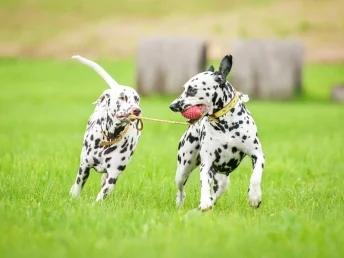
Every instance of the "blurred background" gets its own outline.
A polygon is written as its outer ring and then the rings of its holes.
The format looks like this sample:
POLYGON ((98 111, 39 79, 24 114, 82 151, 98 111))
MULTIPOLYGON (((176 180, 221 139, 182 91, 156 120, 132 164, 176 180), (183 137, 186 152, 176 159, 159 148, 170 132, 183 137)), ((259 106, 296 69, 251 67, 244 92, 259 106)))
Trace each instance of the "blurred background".
MULTIPOLYGON (((180 86, 193 75, 204 70, 207 62, 218 61, 229 52, 234 55, 233 81, 235 86, 256 99, 291 100, 307 91, 307 83, 304 83, 304 64, 336 64, 344 62, 344 1, 338 0, 319 1, 315 0, 252 0, 182 1, 134 0, 116 1, 104 0, 98 1, 72 0, 49 1, 37 0, 0 0, 0 58, 17 57, 29 59, 69 59, 72 55, 79 54, 91 59, 102 60, 129 60, 132 79, 126 83, 138 88, 141 94, 159 93, 176 95, 180 90, 180 86), (241 44, 251 40, 259 40, 247 45, 241 44), (293 44, 285 46, 283 41, 293 44)), ((344 102, 344 89, 340 86, 333 94, 333 87, 343 82, 338 81, 339 73, 343 71, 343 65, 335 65, 332 70, 335 76, 329 79, 318 93, 316 89, 307 97, 318 98, 333 98, 344 102)), ((317 74, 323 67, 318 67, 310 73, 317 74)))
POLYGON ((91 58, 114 59, 135 57, 137 46, 141 39, 153 35, 159 35, 190 36, 207 40, 208 46, 208 58, 213 59, 220 59, 225 53, 229 52, 235 40, 253 38, 277 38, 282 39, 291 38, 299 40, 303 43, 306 49, 305 58, 306 62, 340 62, 344 60, 344 1, 338 0, 328 0, 324 1, 314 0, 210 0, 189 1, 175 0, 171 1, 149 0, 101 0, 96 2, 87 0, 64 0, 56 1, 34 0, 0 0, 0 56, 20 56, 34 58, 58 58, 65 59, 76 53, 81 53, 91 58))

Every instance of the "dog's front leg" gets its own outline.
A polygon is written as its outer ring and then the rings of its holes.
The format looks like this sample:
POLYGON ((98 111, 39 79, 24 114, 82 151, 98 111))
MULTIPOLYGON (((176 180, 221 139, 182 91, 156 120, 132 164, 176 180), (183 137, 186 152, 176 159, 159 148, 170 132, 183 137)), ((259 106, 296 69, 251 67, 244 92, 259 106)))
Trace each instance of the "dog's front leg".
POLYGON ((80 193, 86 182, 89 176, 90 171, 90 167, 87 166, 89 165, 83 162, 82 162, 79 168, 76 178, 75 182, 70 191, 70 194, 75 198, 79 197, 80 193))
POLYGON ((178 191, 176 197, 176 205, 179 207, 184 203, 186 196, 184 188, 187 181, 192 171, 200 164, 199 143, 199 138, 196 129, 198 128, 197 125, 192 125, 184 134, 181 139, 179 145, 178 150, 177 169, 175 178, 176 184, 178 191))
MULTIPOLYGON (((102 176, 102 186, 100 191, 96 199, 96 201, 98 201, 105 200, 105 199, 113 190, 116 183, 118 179, 118 177, 122 171, 114 170, 108 171, 107 174, 102 176)), ((123 169, 124 171, 124 168, 123 169)))
POLYGON ((229 185, 230 181, 230 176, 223 173, 215 173, 214 176, 213 194, 214 202, 214 206, 216 203, 217 199, 219 199, 224 193, 227 189, 229 185))
POLYGON ((202 163, 200 171, 201 194, 201 196, 199 208, 201 211, 206 211, 212 209, 213 205, 213 200, 211 186, 213 179, 213 171, 212 171, 210 163, 202 163))

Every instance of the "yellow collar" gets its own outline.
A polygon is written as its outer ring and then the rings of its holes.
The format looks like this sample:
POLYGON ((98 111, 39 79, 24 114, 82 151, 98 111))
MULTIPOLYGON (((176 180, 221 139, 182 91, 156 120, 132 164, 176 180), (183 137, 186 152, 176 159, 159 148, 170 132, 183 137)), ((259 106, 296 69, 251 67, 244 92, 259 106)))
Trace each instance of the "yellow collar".
POLYGON ((110 139, 105 133, 102 128, 101 126, 101 132, 104 138, 108 140, 106 141, 104 141, 100 143, 100 146, 109 146, 114 144, 120 141, 127 132, 129 128, 130 124, 128 124, 124 129, 119 135, 119 136, 114 139, 111 142, 110 139))
POLYGON ((236 105, 238 101, 238 97, 239 97, 237 92, 235 90, 234 95, 234 96, 230 102, 220 110, 210 116, 210 118, 216 119, 226 114, 227 113, 236 105))

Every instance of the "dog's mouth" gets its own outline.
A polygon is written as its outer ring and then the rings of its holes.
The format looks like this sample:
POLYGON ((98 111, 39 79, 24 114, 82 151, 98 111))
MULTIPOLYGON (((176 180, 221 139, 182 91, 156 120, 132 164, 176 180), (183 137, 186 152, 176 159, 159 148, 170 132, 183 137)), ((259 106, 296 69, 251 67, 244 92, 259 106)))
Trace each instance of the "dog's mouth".
POLYGON ((137 118, 132 118, 128 116, 132 115, 137 116, 134 114, 123 114, 117 115, 113 114, 113 116, 117 118, 118 120, 123 121, 133 121, 137 118))
POLYGON ((187 117, 187 122, 192 124, 193 123, 195 122, 203 116, 207 109, 207 106, 204 104, 196 104, 198 105, 194 105, 188 108, 182 112, 181 113, 186 119, 187 117))
POLYGON ((125 120, 129 121, 130 120, 128 116, 130 115, 128 114, 117 114, 117 115, 113 113, 112 116, 116 118, 121 121, 125 121, 125 120))

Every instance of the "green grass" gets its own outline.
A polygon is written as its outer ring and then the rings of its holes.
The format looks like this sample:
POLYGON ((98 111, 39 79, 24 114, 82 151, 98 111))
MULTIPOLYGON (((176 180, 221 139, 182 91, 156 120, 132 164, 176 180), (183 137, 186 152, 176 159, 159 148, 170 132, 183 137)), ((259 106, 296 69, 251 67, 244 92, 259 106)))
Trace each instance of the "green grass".
MULTIPOLYGON (((200 192, 197 171, 192 175, 187 187, 187 200, 182 210, 176 209, 174 203, 175 193, 174 176, 176 165, 176 153, 178 141, 186 127, 147 122, 137 149, 130 164, 120 178, 112 195, 103 203, 93 204, 100 186, 100 175, 93 172, 79 200, 71 200, 68 193, 77 172, 82 138, 87 120, 94 107, 91 103, 108 87, 91 69, 74 62, 11 60, 0 60, 1 95, 0 101, 0 257, 344 257, 343 213, 344 209, 342 173, 344 169, 343 129, 344 106, 327 101, 330 85, 343 79, 343 65, 308 65, 305 70, 305 94, 295 102, 248 102, 247 106, 256 120, 266 157, 266 165, 263 182, 263 204, 258 210, 251 209, 247 202, 247 189, 251 172, 251 162, 246 158, 237 171, 232 174, 230 188, 212 211, 202 214, 193 210, 198 205, 200 192)), ((182 121, 181 115, 169 112, 168 105, 173 97, 143 97, 141 103, 145 116, 182 121)), ((100 62, 122 84, 134 85, 134 65, 132 61, 100 62)))

